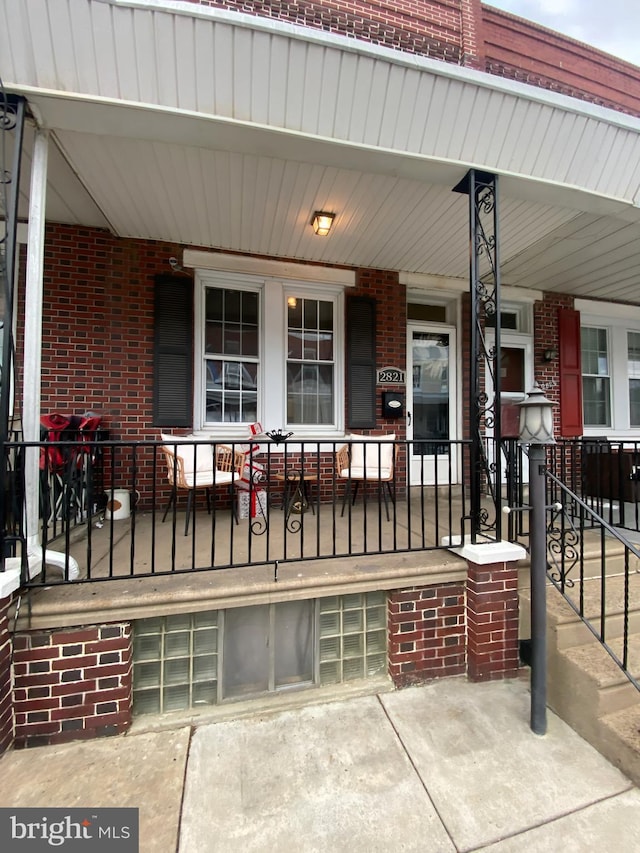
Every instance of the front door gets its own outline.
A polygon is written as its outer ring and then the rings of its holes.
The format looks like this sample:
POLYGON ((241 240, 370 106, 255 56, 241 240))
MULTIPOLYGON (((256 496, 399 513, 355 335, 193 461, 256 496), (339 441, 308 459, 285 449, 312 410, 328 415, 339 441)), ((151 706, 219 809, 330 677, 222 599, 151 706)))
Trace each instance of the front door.
POLYGON ((430 485, 441 483, 456 482, 456 452, 446 443, 455 437, 455 328, 423 323, 408 324, 407 428, 407 437, 409 441, 410 485, 430 485))
MULTIPOLYGON (((501 379, 501 433, 503 441, 501 456, 501 482, 505 485, 511 469, 512 476, 517 470, 519 479, 523 482, 528 482, 528 460, 517 444, 519 429, 519 404, 526 398, 526 391, 533 386, 533 345, 531 336, 508 331, 502 331, 501 338, 500 369, 501 379), (511 454, 516 456, 508 456, 507 451, 511 454)), ((485 377, 487 391, 490 401, 494 395, 492 378, 488 366, 485 377)), ((492 467, 494 460, 493 442, 488 442, 488 461, 492 467)), ((487 347, 492 348, 495 344, 492 330, 487 333, 487 347)), ((488 437, 492 437, 494 431, 488 428, 486 432, 488 437)))

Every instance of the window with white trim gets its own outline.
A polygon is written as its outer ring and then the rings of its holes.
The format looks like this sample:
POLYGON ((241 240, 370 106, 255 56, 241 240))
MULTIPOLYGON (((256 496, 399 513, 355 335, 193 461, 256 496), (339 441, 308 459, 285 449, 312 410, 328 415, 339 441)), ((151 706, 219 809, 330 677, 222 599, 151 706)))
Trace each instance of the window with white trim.
POLYGON ((627 354, 628 370, 629 392, 629 403, 630 423, 631 427, 640 427, 640 332, 636 331, 628 331, 627 336, 627 354))
POLYGON ((575 309, 581 314, 581 335, 584 430, 585 435, 599 436, 604 435, 614 438, 637 440, 640 428, 640 306, 575 299, 575 309))
POLYGON ((257 394, 259 366, 259 292, 232 288, 206 286, 205 291, 205 317, 204 321, 206 398, 205 417, 206 424, 217 424, 231 422, 251 423, 257 421, 258 405, 257 394))
POLYGON ((249 423, 261 422, 265 429, 286 428, 298 436, 336 433, 343 429, 344 372, 343 367, 343 287, 339 285, 298 282, 212 271, 199 273, 195 280, 201 285, 196 291, 196 359, 196 388, 202 389, 196 403, 195 420, 196 427, 235 436, 246 435, 249 423))
POLYGON ((289 296, 287 300, 287 426, 314 425, 331 425, 334 420, 335 351, 334 310, 333 301, 306 297, 289 296))
POLYGON ((583 327, 581 329, 581 349, 583 393, 583 413, 585 426, 611 426, 611 398, 610 365, 607 328, 583 327))

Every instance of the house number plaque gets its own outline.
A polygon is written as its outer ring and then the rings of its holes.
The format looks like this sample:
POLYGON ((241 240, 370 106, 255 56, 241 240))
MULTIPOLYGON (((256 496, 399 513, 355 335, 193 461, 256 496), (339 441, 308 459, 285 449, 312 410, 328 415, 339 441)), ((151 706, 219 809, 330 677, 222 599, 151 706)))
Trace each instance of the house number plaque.
POLYGON ((399 368, 393 367, 386 367, 377 371, 377 384, 392 384, 401 385, 405 384, 405 372, 399 368))

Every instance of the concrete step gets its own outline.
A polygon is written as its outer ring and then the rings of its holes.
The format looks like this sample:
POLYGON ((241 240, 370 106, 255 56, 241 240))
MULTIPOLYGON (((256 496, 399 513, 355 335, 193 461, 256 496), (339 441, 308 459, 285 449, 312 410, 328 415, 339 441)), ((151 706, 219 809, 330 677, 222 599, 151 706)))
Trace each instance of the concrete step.
MULTIPOLYGON (((559 651, 548 642, 548 705, 553 710, 583 737, 638 784, 640 780, 640 734, 634 730, 635 721, 640 719, 640 693, 616 665, 601 645, 592 643, 559 651)), ((629 667, 632 672, 640 673, 640 634, 629 637, 630 652, 629 667)))
MULTIPOLYGON (((640 703, 640 694, 603 647, 598 642, 591 642, 585 645, 577 646, 558 651, 560 655, 567 661, 581 678, 590 682, 584 690, 595 699, 594 710, 598 717, 613 713, 640 703)), ((628 670, 635 678, 640 674, 640 633, 628 637, 628 670)), ((608 645, 617 656, 622 660, 622 638, 609 640, 608 645)))
POLYGON ((613 757, 611 759, 636 785, 640 785, 640 705, 635 705, 601 717, 602 752, 613 757))
MULTIPOLYGON (((601 631, 600 622, 603 609, 605 614, 605 638, 611 639, 623 636, 625 628, 625 598, 628 594, 629 609, 627 629, 629 633, 640 633, 640 575, 634 573, 629 575, 628 593, 625 589, 625 578, 621 576, 605 577, 604 588, 601 579, 586 579, 582 584, 578 583, 566 589, 566 595, 578 609, 582 608, 583 613, 597 631, 601 631)), ((547 621, 554 634, 553 642, 560 650, 597 641, 552 583, 547 584, 547 621)), ((520 636, 524 639, 530 638, 530 592, 528 587, 520 588, 520 636)))
MULTIPOLYGON (((547 588, 547 613, 548 703, 551 708, 606 757, 639 784, 640 780, 640 694, 558 590, 549 582, 547 588)), ((629 551, 626 558, 624 545, 612 536, 601 537, 597 532, 586 531, 582 543, 582 561, 576 560, 568 573, 565 594, 574 607, 582 611, 597 633, 603 630, 601 624, 603 613, 605 640, 614 653, 622 658, 623 635, 628 635, 628 669, 636 678, 640 675, 640 561, 629 551), (626 619, 625 605, 629 605, 626 619)), ((522 563, 519 574, 520 618, 521 639, 530 637, 530 566, 522 563)), ((570 545, 565 539, 565 556, 570 545)))

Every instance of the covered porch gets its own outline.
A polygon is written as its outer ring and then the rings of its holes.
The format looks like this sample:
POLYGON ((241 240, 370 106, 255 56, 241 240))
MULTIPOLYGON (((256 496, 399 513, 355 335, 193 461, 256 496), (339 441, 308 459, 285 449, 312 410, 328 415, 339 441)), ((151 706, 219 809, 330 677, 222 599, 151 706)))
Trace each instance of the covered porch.
MULTIPOLYGON (((580 362, 567 374, 557 311, 572 308, 575 297, 640 306, 639 120, 618 112, 463 68, 273 21, 202 6, 87 2, 79 39, 78 19, 30 15, 21 4, 0 4, 0 55, 9 57, 3 77, 16 127, 22 110, 24 137, 9 127, 9 152, 23 155, 17 186, 7 281, 16 284, 15 299, 5 301, 5 328, 17 329, 13 406, 8 382, 2 383, 2 422, 20 429, 25 453, 24 511, 16 535, 28 556, 27 572, 3 572, 5 596, 27 586, 29 608, 19 614, 25 685, 40 632, 70 665, 85 641, 96 655, 120 654, 115 702, 129 703, 112 725, 125 729, 131 716, 132 633, 138 620, 271 604, 378 592, 388 615, 388 664, 396 683, 466 671, 477 681, 518 672, 516 543, 523 528, 501 523, 503 503, 518 505, 526 487, 525 466, 502 470, 501 323, 505 308, 514 324, 508 344, 519 359, 518 385, 508 403, 539 381, 560 412, 580 413, 580 362), (304 511, 294 511, 273 477, 255 487, 258 512, 236 521, 237 485, 216 499, 209 514, 202 500, 174 505, 162 522, 169 492, 148 452, 163 429, 208 446, 246 441, 248 423, 262 420, 268 430, 293 431, 295 443, 323 445, 304 511), (49 530, 40 511, 40 416, 49 411, 96 412, 109 430, 112 455, 126 452, 104 484, 126 489, 133 508, 128 518, 103 518, 90 506, 78 525, 49 530), (351 430, 392 437, 403 454, 391 507, 382 483, 372 483, 343 508, 344 477, 339 484, 334 460, 338 444, 352 440, 351 430), (231 317, 208 304, 227 292, 251 296, 232 350, 217 345, 216 333, 231 317), (323 320, 294 327, 290 313, 306 300, 323 320), (323 238, 310 226, 315 211, 332 214, 332 230, 323 238), (236 387, 220 382, 215 362, 235 365, 236 387), (466 546, 469 535, 481 550, 463 559, 449 549, 466 546), (288 381, 311 364, 315 383, 288 381), (478 206, 492 214, 491 233, 483 231, 478 206), (166 285, 173 298, 160 311, 158 289, 166 285), (291 352, 307 333, 312 354, 291 352), (385 395, 396 392, 400 409, 384 409, 385 395), (500 586, 499 603, 484 594, 494 582, 500 586), (365 353, 352 345, 366 331, 365 353), (147 444, 142 466, 135 447, 147 444)), ((25 741, 40 736, 24 711, 20 732, 25 741)), ((8 372, 13 356, 7 334, 3 363, 8 372)), ((567 435, 581 435, 582 423, 574 420, 567 435)), ((97 711, 86 730, 101 729, 97 711)))

